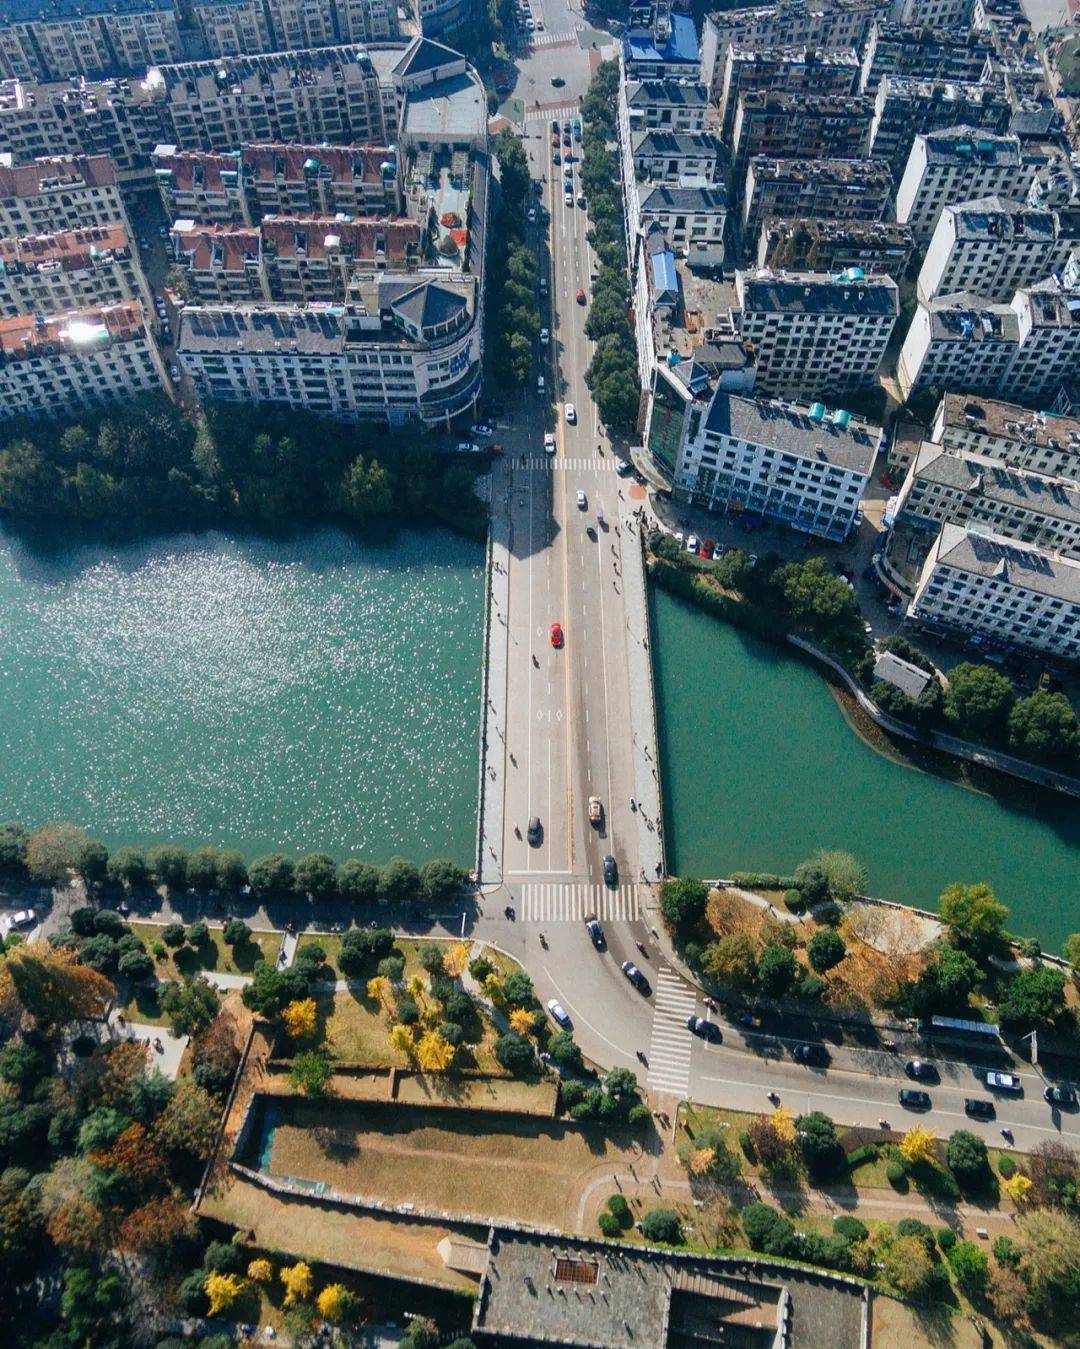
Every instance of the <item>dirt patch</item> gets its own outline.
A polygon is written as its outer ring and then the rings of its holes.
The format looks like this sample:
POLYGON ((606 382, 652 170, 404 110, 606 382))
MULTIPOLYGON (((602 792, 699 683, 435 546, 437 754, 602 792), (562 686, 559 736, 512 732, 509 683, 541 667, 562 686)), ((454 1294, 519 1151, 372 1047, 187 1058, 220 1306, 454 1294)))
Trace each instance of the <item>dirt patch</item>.
POLYGON ((878 905, 869 905, 856 902, 849 905, 846 911, 846 925, 852 936, 885 955, 909 955, 921 952, 941 935, 941 924, 935 920, 927 919, 909 909, 895 909, 878 905))

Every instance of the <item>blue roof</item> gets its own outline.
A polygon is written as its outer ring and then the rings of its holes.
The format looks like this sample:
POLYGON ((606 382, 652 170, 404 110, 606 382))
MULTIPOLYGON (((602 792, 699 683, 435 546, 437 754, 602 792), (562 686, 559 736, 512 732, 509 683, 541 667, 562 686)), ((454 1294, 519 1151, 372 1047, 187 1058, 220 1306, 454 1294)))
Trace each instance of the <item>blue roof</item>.
POLYGON ((668 291, 677 292, 679 288, 679 281, 674 254, 669 250, 662 250, 652 254, 652 265, 654 293, 668 291))
POLYGON ((633 29, 626 32, 623 37, 624 56, 628 60, 638 62, 670 63, 683 62, 697 66, 699 62, 699 49, 696 29, 692 17, 687 15, 671 15, 671 35, 662 49, 657 46, 654 33, 646 29, 633 29))

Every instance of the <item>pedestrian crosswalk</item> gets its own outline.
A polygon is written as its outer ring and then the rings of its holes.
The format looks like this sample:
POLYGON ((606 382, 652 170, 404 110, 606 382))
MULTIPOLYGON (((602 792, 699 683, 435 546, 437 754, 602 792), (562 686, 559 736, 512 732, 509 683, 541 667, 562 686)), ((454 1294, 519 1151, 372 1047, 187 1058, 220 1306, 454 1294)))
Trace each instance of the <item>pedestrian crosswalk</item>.
POLYGON ((525 123, 538 122, 550 122, 556 119, 564 120, 573 118, 579 115, 579 108, 578 101, 554 105, 547 105, 525 111, 525 123))
POLYGON ((696 1009, 696 995, 669 967, 663 966, 657 974, 653 1026, 649 1054, 648 1082, 651 1089, 684 1097, 688 1095, 692 1038, 685 1025, 687 1017, 696 1009))
POLYGON ((530 456, 527 460, 527 468, 534 470, 615 472, 619 462, 613 457, 560 458, 555 456, 543 455, 545 456, 530 456))
POLYGON ((638 885, 633 884, 612 888, 602 884, 543 882, 522 885, 520 905, 522 919, 535 922, 581 921, 588 915, 594 915, 601 921, 631 921, 639 917, 638 885))
POLYGON ((577 30, 549 31, 545 30, 544 32, 529 34, 527 40, 527 45, 532 48, 536 48, 565 45, 578 44, 577 30))

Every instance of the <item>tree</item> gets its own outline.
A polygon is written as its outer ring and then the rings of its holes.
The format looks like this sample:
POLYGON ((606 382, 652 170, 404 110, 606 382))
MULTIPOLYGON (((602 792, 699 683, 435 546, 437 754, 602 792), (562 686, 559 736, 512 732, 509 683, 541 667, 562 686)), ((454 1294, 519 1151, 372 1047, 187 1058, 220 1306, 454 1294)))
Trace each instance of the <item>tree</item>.
POLYGON ((401 1342, 401 1349, 437 1349, 439 1338, 438 1329, 435 1322, 427 1318, 413 1317, 410 1321, 408 1329, 404 1338, 401 1342))
POLYGON ((289 1075, 291 1085, 306 1096, 313 1099, 321 1097, 327 1093, 332 1075, 331 1065, 326 1052, 318 1050, 309 1050, 296 1055, 291 1064, 289 1075))
POLYGON ((194 947, 206 946, 209 940, 209 927, 205 921, 199 920, 188 925, 185 935, 189 944, 194 947))
POLYGON ((817 851, 811 860, 820 867, 825 876, 829 897, 839 902, 850 902, 865 892, 867 884, 867 875, 865 867, 850 853, 842 850, 822 850, 817 851))
POLYGON ((210 1156, 217 1132, 220 1110, 212 1095, 196 1082, 188 1081, 178 1086, 154 1125, 154 1136, 168 1151, 186 1153, 195 1159, 204 1160, 210 1156))
POLYGON ((191 1036, 208 1027, 220 1011, 220 997, 216 988, 203 976, 180 983, 170 982, 163 986, 160 998, 162 1009, 168 1013, 170 1020, 170 1030, 174 1036, 191 1036))
POLYGON ((502 985, 502 991, 505 1002, 511 1007, 520 1006, 529 1007, 535 1002, 535 992, 531 979, 522 969, 515 969, 505 976, 502 985))
POLYGON ((705 973, 725 987, 735 990, 742 990, 751 986, 757 976, 757 961, 752 943, 745 933, 735 932, 723 936, 705 948, 703 967, 705 973))
POLYGON ((137 984, 150 980, 154 975, 154 963, 151 957, 143 951, 129 951, 120 957, 118 964, 118 973, 132 983, 137 984))
POLYGON ((673 1245, 682 1244, 682 1228, 678 1216, 673 1210, 661 1208, 650 1210, 641 1220, 642 1235, 648 1240, 673 1245))
POLYGON ((948 928, 951 940, 959 947, 967 950, 978 959, 1001 942, 1008 913, 1007 908, 997 900, 991 887, 984 883, 966 884, 958 882, 948 886, 939 899, 939 912, 941 919, 948 928))
POLYGON ((1021 1172, 1016 1172, 1010 1176, 1004 1177, 1001 1182, 1001 1187, 1017 1208, 1022 1207, 1030 1200, 1034 1185, 1030 1177, 1021 1172))
POLYGON ((445 1072, 452 1064, 454 1057, 454 1047, 436 1030, 429 1030, 421 1037, 417 1047, 417 1057, 420 1067, 427 1071, 445 1072))
POLYGON ((452 943, 444 952, 443 964, 446 974, 453 978, 460 978, 469 964, 469 956, 470 948, 468 944, 463 942, 452 943))
POLYGON ((0 1079, 7 1083, 20 1089, 20 1093, 25 1096, 33 1086, 50 1073, 50 1062, 41 1049, 26 1041, 19 1043, 10 1043, 0 1051, 0 1079))
POLYGON ((998 1004, 998 1013, 1002 1023, 1026 1031, 1042 1028, 1053 1022, 1064 1008, 1065 974, 1056 967, 1041 964, 1020 971, 1009 981, 998 1004))
POLYGON ((294 1039, 304 1038, 315 1033, 318 1023, 317 1008, 314 999, 310 998, 292 1001, 285 1006, 282 1013, 282 1018, 287 1034, 294 1039))
POLYGON ((0 961, 0 1006, 7 1004, 10 996, 43 1029, 68 1025, 73 1021, 101 1017, 115 995, 115 988, 106 977, 79 962, 75 952, 34 940, 9 951, 6 960, 0 961))
POLYGON ((829 898, 829 879, 824 867, 816 856, 798 863, 794 874, 795 886, 799 891, 806 906, 813 907, 829 898))
POLYGON ((916 1126, 906 1132, 899 1145, 900 1153, 908 1164, 933 1163, 936 1159, 936 1136, 931 1129, 920 1126, 916 1126))
POLYGON ((218 884, 218 851, 215 847, 205 846, 192 850, 187 859, 187 881, 195 890, 208 891, 216 888, 218 884))
POLYGON ((709 891, 702 881, 691 878, 670 878, 661 885, 661 909, 666 922, 677 932, 683 933, 697 925, 704 915, 709 891))
POLYGON ((411 1059, 416 1055, 416 1038, 412 1027, 399 1023, 390 1028, 390 1041, 394 1048, 411 1059))
POLYGON ((1068 769, 1074 764, 1080 751, 1080 728, 1075 711, 1064 694, 1038 690, 1031 695, 1015 702, 1008 716, 1008 738, 1010 750, 1019 756, 1037 762, 1068 769))
POLYGON ((550 1055, 553 1062, 563 1069, 573 1071, 580 1070, 583 1064, 582 1052, 570 1033, 561 1030, 555 1032, 549 1039, 547 1051, 550 1055))
POLYGON ((342 898, 352 903, 363 904, 373 902, 378 894, 379 878, 379 869, 358 859, 349 858, 338 866, 337 887, 342 898))
POLYGON ((332 898, 337 892, 337 867, 333 859, 325 853, 314 852, 306 855, 300 859, 295 868, 295 886, 298 891, 316 901, 332 898))
POLYGON ((789 563, 778 570, 776 577, 783 599, 796 624, 813 633, 827 636, 855 626, 858 619, 858 609, 853 591, 842 577, 830 569, 823 557, 813 557, 803 561, 789 563))
POLYGON ((1068 1145, 1057 1139, 1049 1139, 1035 1146, 1028 1159, 1028 1172, 1034 1184, 1033 1198, 1039 1206, 1059 1208, 1070 1213, 1080 1212, 1080 1170, 1076 1155, 1068 1145))
POLYGON ((206 1278, 204 1289, 207 1296, 210 1316, 216 1316, 229 1309, 244 1290, 244 1282, 234 1274, 222 1274, 211 1272, 206 1278))
POLYGON ((172 889, 182 889, 187 883, 187 851, 183 848, 168 844, 160 844, 150 849, 146 859, 153 876, 161 883, 172 889))
POLYGON ((161 931, 161 938, 166 946, 176 949, 184 945, 186 938, 186 932, 182 923, 172 922, 164 927, 161 931))
POLYGON ((313 1289, 312 1271, 307 1263, 301 1261, 294 1265, 283 1267, 280 1272, 280 1279, 286 1290, 284 1305, 289 1306, 298 1301, 308 1301, 311 1297, 313 1289))
POLYGON ((250 940, 252 931, 248 924, 241 919, 233 918, 226 923, 223 930, 223 939, 226 944, 232 947, 245 944, 250 940))
POLYGON ((249 882, 254 892, 261 898, 283 898, 294 891, 295 871, 293 860, 281 853, 273 853, 256 858, 251 864, 248 870, 249 882))
POLYGON ((135 847, 121 847, 110 855, 107 866, 107 877, 112 881, 133 887, 145 885, 150 880, 150 869, 146 854, 143 849, 135 847))
POLYGON ((1024 1282, 1011 1266, 998 1266, 991 1273, 987 1295, 994 1316, 999 1320, 1012 1325, 1027 1319, 1028 1291, 1024 1282))
POLYGON ((1035 1209, 1019 1216, 1016 1221, 1016 1238, 1021 1260, 1020 1269, 1031 1292, 1033 1302, 1040 1308, 1051 1308, 1056 1303, 1060 1305, 1060 1315, 1064 1318, 1072 1314, 1068 1310, 1080 1294, 1080 1224, 1074 1218, 1053 1209, 1035 1209))
POLYGON ((789 1142, 784 1139, 771 1121, 763 1118, 754 1118, 747 1127, 746 1135, 758 1163, 767 1171, 786 1166, 791 1159, 789 1142))
POLYGON ((265 1284, 269 1283, 273 1276, 273 1266, 270 1260, 263 1258, 256 1258, 249 1263, 247 1270, 247 1277, 252 1283, 265 1284))
POLYGON ((25 874, 26 866, 26 849, 31 832, 19 822, 0 822, 0 875, 19 878, 25 874))
POLYGON ((981 1180, 985 1175, 988 1167, 988 1153, 986 1144, 983 1139, 967 1130, 957 1130, 950 1136, 946 1150, 946 1163, 961 1185, 969 1187, 981 1180))
POLYGON ((31 877, 52 885, 66 884, 70 870, 75 869, 87 840, 85 831, 68 822, 49 822, 32 831, 25 842, 25 865, 31 877))
POLYGON ((380 888, 385 897, 392 903, 402 904, 411 902, 419 897, 421 884, 419 871, 415 864, 403 858, 394 857, 383 866, 380 873, 380 888))
POLYGON ((88 883, 100 883, 106 879, 109 854, 105 845, 98 840, 88 839, 80 849, 75 865, 77 873, 88 883))
POLYGON ((791 989, 796 977, 797 967, 794 955, 786 946, 775 944, 765 946, 758 959, 758 984, 761 991, 765 996, 775 998, 782 997, 791 989))
POLYGON ((228 893, 235 893, 248 883, 248 868, 243 855, 236 849, 216 849, 216 884, 219 889, 228 893))
POLYGON ((420 871, 420 888, 425 899, 434 903, 447 901, 460 892, 467 878, 465 870, 447 859, 434 859, 424 864, 420 871))
POLYGON ((960 734, 978 740, 996 739, 1003 734, 1014 703, 1014 693, 1010 681, 991 666, 964 662, 950 672, 944 700, 944 713, 960 734))
POLYGON ((115 1336, 115 1332, 123 1324, 128 1296, 126 1285, 119 1271, 111 1265, 100 1269, 82 1265, 74 1265, 65 1270, 61 1307, 64 1329, 72 1344, 103 1345, 117 1343, 123 1337, 115 1336))
POLYGON ((846 953, 846 945, 840 934, 834 928, 822 928, 813 935, 807 946, 807 954, 809 962, 814 970, 821 975, 842 961, 846 953))
POLYGON ((834 1122, 824 1112, 814 1111, 799 1117, 796 1123, 796 1137, 803 1156, 810 1170, 819 1174, 826 1174, 836 1169, 843 1155, 839 1143, 834 1122))
POLYGON ((285 1005, 294 999, 307 996, 308 982, 306 974, 294 967, 282 971, 270 962, 259 960, 254 967, 252 982, 244 987, 241 996, 245 1006, 264 1017, 271 1018, 278 1016, 285 1005))
POLYGON ((529 1041, 515 1032, 508 1032, 498 1037, 495 1043, 494 1050, 496 1058, 502 1067, 515 1076, 524 1077, 534 1071, 535 1065, 534 1053, 529 1041))
POLYGON ((392 479, 387 469, 376 459, 367 459, 359 454, 346 469, 341 486, 341 496, 346 512, 353 519, 360 522, 385 517, 394 509, 394 497, 392 479))
POLYGON ((343 1284, 334 1283, 326 1286, 318 1295, 316 1301, 316 1309, 321 1319, 325 1321, 336 1322, 348 1318, 354 1306, 354 1297, 343 1284))
POLYGON ((947 944, 937 944, 931 960, 911 990, 911 1002, 917 1014, 925 1016, 936 1014, 959 1014, 968 1009, 970 994, 982 983, 983 975, 974 959, 965 952, 947 944))
POLYGON ((917 1235, 899 1237, 888 1243, 882 1254, 883 1271, 887 1280, 903 1295, 918 1300, 925 1298, 929 1295, 935 1284, 934 1265, 923 1241, 917 1235))
POLYGON ((776 1256, 783 1256, 790 1253, 794 1237, 794 1227, 787 1217, 763 1202, 755 1201, 745 1207, 740 1217, 749 1243, 752 1249, 776 1256))
POLYGON ((535 1013, 524 1008, 516 1008, 510 1012, 509 1021, 512 1030, 523 1036, 528 1036, 536 1030, 535 1013))

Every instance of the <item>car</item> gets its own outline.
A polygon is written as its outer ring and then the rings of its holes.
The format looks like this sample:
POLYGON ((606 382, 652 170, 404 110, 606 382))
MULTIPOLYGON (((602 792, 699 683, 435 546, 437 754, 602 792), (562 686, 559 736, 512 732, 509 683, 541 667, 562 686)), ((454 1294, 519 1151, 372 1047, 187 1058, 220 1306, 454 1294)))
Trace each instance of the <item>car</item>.
POLYGON ((699 551, 699 556, 706 559, 711 559, 714 555, 716 546, 714 541, 706 538, 703 542, 699 551))
POLYGON ((144 249, 149 249, 149 242, 145 237, 140 237, 139 242, 140 246, 144 249))
POLYGON ((547 294, 549 289, 547 275, 541 275, 539 283, 539 292, 542 296, 547 294))
POLYGON ((565 85, 565 81, 562 77, 556 76, 551 77, 551 83, 553 87, 560 88, 565 85))
POLYGON ((552 159, 553 163, 557 165, 561 163, 561 156, 557 144, 553 146, 552 159))
POLYGON ((579 510, 587 510, 587 497, 584 490, 578 490, 576 494, 576 503, 579 510))
POLYGON ((167 238, 169 231, 168 226, 164 225, 158 226, 158 235, 162 238, 167 238))
POLYGON ((542 396, 545 392, 546 387, 544 375, 540 373, 537 377, 537 393, 542 396))
POLYGON ((575 424, 577 420, 576 408, 573 403, 566 403, 564 409, 565 420, 570 424, 575 424))
POLYGON ((457 444, 456 448, 458 453, 468 453, 479 452, 480 446, 470 441, 462 441, 457 444))
POLYGON ((579 191, 576 201, 579 208, 584 209, 586 206, 586 198, 583 192, 579 191))
POLYGON ((622 962, 621 969, 625 977, 643 994, 648 994, 651 990, 648 979, 633 962, 627 960, 622 962))
POLYGON ((564 638, 563 630, 558 622, 553 622, 550 627, 550 637, 551 643, 554 648, 559 649, 563 646, 564 638))
POLYGON ((809 1065, 816 1065, 823 1066, 828 1063, 829 1057, 827 1049, 823 1044, 815 1042, 804 1042, 795 1045, 792 1050, 793 1058, 798 1062, 809 1065))
POLYGON ((991 1101, 979 1098, 965 1098, 964 1105, 965 1112, 969 1117, 984 1120, 992 1120, 996 1114, 995 1104, 991 1101))
POLYGON ((37 921, 37 917, 34 911, 30 910, 20 910, 12 914, 10 918, 10 923, 12 927, 26 927, 35 925, 37 921))
POLYGON ((574 196, 572 188, 568 187, 564 194, 564 202, 567 207, 573 207, 574 201, 574 196))
POLYGON ((570 151, 567 152, 564 158, 565 164, 570 165, 576 162, 578 157, 570 151))
POLYGON ((527 219, 528 223, 535 223, 537 218, 535 207, 530 207, 527 212, 527 219))
POLYGON ((931 1108, 931 1099, 928 1093, 922 1090, 907 1088, 901 1088, 898 1093, 898 1101, 905 1109, 920 1110, 927 1110, 931 1108))
POLYGON ((1015 1074, 993 1071, 987 1071, 984 1075, 984 1082, 989 1089, 1016 1095, 1022 1094, 1023 1086, 1020 1078, 1015 1074))
POLYGON ((617 464, 616 471, 618 475, 622 477, 629 476, 633 471, 633 464, 627 460, 620 460, 617 464))
POLYGON ((543 828, 539 817, 534 815, 529 819, 527 830, 527 841, 532 846, 538 846, 542 840, 543 836, 543 828))
POLYGON ((553 134, 558 134, 561 128, 561 124, 559 119, 556 118, 551 120, 551 129, 553 134))
POLYGON ((1051 1085, 1046 1086, 1043 1091, 1044 1100, 1053 1106, 1071 1110, 1077 1109, 1078 1103, 1077 1093, 1073 1088, 1066 1085, 1051 1085))
POLYGON ((915 1059, 908 1061, 905 1065, 905 1071, 908 1077, 918 1081, 938 1082, 939 1074, 936 1066, 921 1060, 915 1059))
POLYGON ((493 434, 493 429, 491 425, 487 423, 482 422, 471 426, 470 431, 471 435, 482 438, 490 438, 493 434))
POLYGON ((539 18, 535 20, 535 27, 537 31, 544 31, 544 23, 542 19, 539 18))
POLYGON ((715 1043, 719 1043, 722 1038, 720 1028, 716 1023, 690 1014, 686 1019, 686 1027, 691 1033, 715 1043))
POLYGON ((673 536, 674 539, 677 544, 682 545, 684 540, 684 536, 681 531, 676 531, 673 536))
POLYGON ((554 434, 548 431, 544 436, 544 446, 545 452, 552 455, 556 453, 556 443, 554 434))
POLYGON ((178 366, 172 363, 169 368, 170 377, 175 381, 180 378, 180 370, 178 366))
POLYGON ((603 818, 603 806, 599 797, 595 796, 590 796, 588 800, 588 818, 590 823, 599 826, 603 818))
POLYGON ((540 328, 539 338, 541 345, 546 346, 550 343, 550 331, 547 327, 540 328))
POLYGON ((685 545, 687 553, 697 553, 700 546, 700 541, 695 534, 691 534, 688 538, 685 545))
POLYGON ((603 859, 603 868, 605 881, 609 886, 613 887, 617 885, 618 877, 618 872, 616 860, 611 854, 606 854, 603 859))
POLYGON ((565 1029, 571 1026, 571 1020, 567 1012, 557 1000, 553 998, 546 1003, 547 1010, 554 1021, 561 1027, 565 1029))
POLYGON ((563 147, 572 148, 572 139, 570 133, 564 133, 562 139, 563 147))
POLYGON ((572 129, 572 122, 569 118, 563 121, 562 126, 563 131, 569 133, 572 129))
POLYGON ((586 295, 584 289, 580 288, 576 291, 575 300, 580 305, 585 305, 586 301, 586 295))
POLYGON ((602 927, 594 914, 589 914, 584 919, 585 925, 594 946, 597 950, 601 950, 605 949, 606 942, 602 927))

